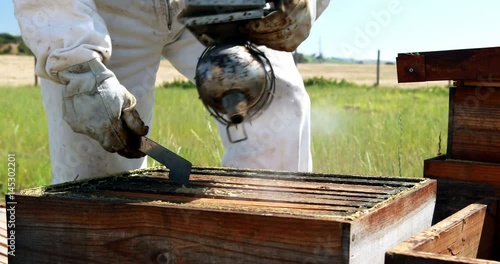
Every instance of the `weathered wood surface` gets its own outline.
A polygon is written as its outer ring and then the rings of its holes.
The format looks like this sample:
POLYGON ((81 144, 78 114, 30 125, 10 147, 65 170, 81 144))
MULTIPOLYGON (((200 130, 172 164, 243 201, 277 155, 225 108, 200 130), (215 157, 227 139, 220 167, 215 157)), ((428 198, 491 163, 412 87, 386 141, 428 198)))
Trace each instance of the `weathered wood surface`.
MULTIPOLYGON (((481 204, 472 204, 463 209, 433 226, 424 232, 418 234, 400 244, 391 250, 391 252, 421 251, 425 252, 464 257, 476 258, 486 213, 487 205, 481 204)), ((494 231, 494 228, 488 231, 494 231)))
POLYGON ((438 180, 437 185, 436 207, 435 209, 433 223, 436 223, 457 212, 468 205, 484 198, 492 197, 496 197, 500 198, 500 182, 498 176, 500 176, 499 165, 491 163, 486 163, 449 159, 444 155, 433 158, 424 161, 424 177, 438 180))
POLYGON ((489 206, 493 206, 493 212, 496 211, 496 202, 489 202, 486 204, 472 204, 452 215, 423 232, 418 234, 390 249, 386 255, 386 264, 399 263, 500 263, 500 262, 491 261, 494 240, 495 224, 496 215, 489 214, 492 210, 489 206))
POLYGON ((478 259, 462 257, 452 257, 444 255, 439 255, 434 253, 422 252, 408 252, 400 255, 398 254, 393 254, 389 256, 386 256, 386 264, 499 264, 500 262, 496 261, 482 259, 478 259))
POLYGON ((463 80, 485 82, 498 82, 500 79, 500 48, 496 47, 492 48, 468 49, 458 50, 438 51, 424 52, 406 53, 398 54, 397 61, 398 82, 402 83, 407 82, 416 82, 446 80, 463 80))
POLYGON ((110 177, 28 190, 16 197, 16 263, 132 263, 158 263, 168 260, 172 263, 366 263, 367 258, 372 263, 382 263, 386 250, 409 236, 430 226, 435 198, 435 180, 380 177, 370 177, 226 169, 194 168, 189 188, 175 187, 166 177, 167 172, 161 169, 141 171, 133 175, 110 177), (364 255, 359 249, 371 249, 375 249, 364 255))
POLYGON ((456 87, 471 88, 477 88, 481 89, 491 87, 500 87, 500 80, 486 80, 488 79, 480 81, 478 80, 469 81, 471 80, 454 81, 452 85, 456 87))
POLYGON ((449 132, 447 155, 448 154, 450 158, 475 161, 500 163, 500 88, 496 87, 487 87, 472 89, 466 89, 462 87, 457 87, 450 90, 449 132))
POLYGON ((453 214, 470 204, 484 198, 493 197, 500 198, 500 165, 492 163, 479 162, 449 159, 444 155, 433 158, 424 161, 424 177, 438 180, 436 204, 433 223, 436 223, 453 214))
POLYGON ((500 164, 479 162, 469 161, 465 160, 447 159, 446 156, 439 156, 439 157, 428 159, 424 161, 424 177, 438 179, 464 181, 488 184, 500 187, 500 164))
POLYGON ((1 206, 0 207, 0 263, 7 263, 7 256, 8 252, 7 243, 7 231, 6 212, 6 208, 1 206))
POLYGON ((450 180, 437 180, 437 191, 436 206, 434 214, 433 223, 436 223, 457 212, 463 208, 475 202, 480 199, 492 197, 500 197, 500 189, 496 186, 485 184, 471 182, 450 180))
POLYGON ((345 237, 350 237, 349 250, 350 262, 342 262, 345 263, 383 263, 385 257, 378 255, 379 249, 384 248, 384 252, 392 246, 398 244, 401 239, 410 237, 419 232, 416 230, 424 230, 431 226, 435 203, 435 199, 436 191, 434 187, 430 188, 433 185, 428 185, 427 188, 420 188, 406 195, 400 199, 395 199, 390 202, 383 205, 371 214, 367 214, 354 222, 350 225, 350 234, 345 234, 345 237))

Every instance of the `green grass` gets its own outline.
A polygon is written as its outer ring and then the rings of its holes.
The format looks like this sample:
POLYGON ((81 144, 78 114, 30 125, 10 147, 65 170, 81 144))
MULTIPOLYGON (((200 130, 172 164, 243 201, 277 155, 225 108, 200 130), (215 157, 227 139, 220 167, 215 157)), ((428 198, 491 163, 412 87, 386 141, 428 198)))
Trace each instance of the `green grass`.
MULTIPOLYGON (((344 81, 330 81, 319 78, 306 80, 313 107, 312 123, 314 170, 318 172, 350 174, 381 175, 399 175, 413 177, 421 177, 424 159, 438 155, 440 141, 442 153, 446 148, 448 93, 447 88, 428 87, 409 90, 391 88, 358 86, 344 81)), ((50 168, 46 119, 39 90, 33 87, 12 88, 0 87, 2 94, 0 101, 2 108, 0 115, 0 148, 3 159, 0 163, 0 191, 7 191, 7 153, 16 153, 16 186, 18 190, 30 187, 50 184, 50 168)), ((200 103, 195 89, 187 89, 190 85, 178 84, 179 88, 174 88, 170 85, 156 90, 156 102, 153 128, 151 137, 190 160, 197 165, 207 165, 218 166, 223 152, 215 123, 200 103)), ((156 165, 151 159, 150 165, 156 165)))
POLYGON ((50 168, 46 118, 40 94, 38 89, 31 87, 7 88, 0 87, 2 94, 0 98, 1 111, 0 112, 0 149, 2 160, 0 160, 0 186, 0 191, 6 191, 7 187, 7 172, 8 154, 15 154, 16 158, 16 186, 18 190, 22 188, 43 185, 50 183, 50 168))
POLYGON ((333 89, 326 87, 309 89, 312 103, 312 126, 314 165, 316 171, 352 174, 385 175, 394 175, 412 177, 422 176, 423 166, 423 160, 437 155, 439 151, 443 152, 446 146, 448 102, 448 91, 444 88, 424 88, 408 90, 383 88, 363 87, 344 87, 333 89))

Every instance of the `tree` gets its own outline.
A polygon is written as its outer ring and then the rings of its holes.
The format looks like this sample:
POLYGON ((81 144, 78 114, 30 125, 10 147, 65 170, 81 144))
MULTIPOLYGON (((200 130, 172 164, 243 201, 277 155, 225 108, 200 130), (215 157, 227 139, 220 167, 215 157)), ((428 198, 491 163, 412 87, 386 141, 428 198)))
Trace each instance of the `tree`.
POLYGON ((19 54, 30 55, 35 55, 32 52, 27 46, 24 42, 25 41, 21 41, 21 42, 18 47, 19 54))
POLYGON ((2 54, 11 54, 14 50, 12 49, 12 45, 13 45, 17 46, 17 50, 19 54, 26 55, 34 55, 31 51, 26 45, 23 40, 21 36, 14 36, 8 33, 0 33, 0 45, 9 45, 10 48, 5 48, 7 49, 3 50, 2 54))
POLYGON ((304 54, 297 52, 295 52, 293 53, 294 57, 293 55, 296 64, 299 63, 309 63, 309 61, 304 54))
POLYGON ((14 43, 18 43, 20 38, 16 38, 16 37, 11 35, 7 33, 0 33, 0 44, 7 44, 14 43))

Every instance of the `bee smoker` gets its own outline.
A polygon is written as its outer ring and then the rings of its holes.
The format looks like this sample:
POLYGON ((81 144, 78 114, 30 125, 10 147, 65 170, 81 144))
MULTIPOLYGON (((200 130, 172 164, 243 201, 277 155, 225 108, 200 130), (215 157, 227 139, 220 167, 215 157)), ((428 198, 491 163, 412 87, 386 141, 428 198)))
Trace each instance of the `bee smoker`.
POLYGON ((250 121, 258 116, 271 102, 275 87, 275 77, 271 64, 264 54, 256 46, 245 39, 244 33, 240 30, 248 20, 260 19, 275 11, 273 1, 257 0, 186 0, 184 8, 180 16, 186 26, 197 38, 203 44, 207 47, 199 59, 195 74, 196 85, 200 98, 211 115, 215 117, 217 121, 225 125, 228 133, 229 140, 234 143, 248 139, 243 127, 244 138, 238 139, 233 139, 229 130, 230 126, 237 126, 245 121, 250 121))

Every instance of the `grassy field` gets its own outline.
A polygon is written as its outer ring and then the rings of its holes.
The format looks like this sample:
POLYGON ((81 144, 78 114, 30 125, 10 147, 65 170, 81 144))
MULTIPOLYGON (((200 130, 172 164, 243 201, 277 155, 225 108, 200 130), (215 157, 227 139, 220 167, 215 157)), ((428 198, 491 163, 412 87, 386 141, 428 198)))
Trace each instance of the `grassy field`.
MULTIPOLYGON (((432 157, 446 149, 448 94, 447 88, 428 87, 416 89, 402 89, 361 86, 343 82, 334 82, 321 79, 311 79, 306 82, 313 106, 312 120, 314 171, 319 172, 349 174, 380 175, 399 175, 411 177, 421 177, 424 159, 432 157)), ((0 148, 4 161, 0 161, 0 191, 7 191, 7 154, 13 152, 16 156, 16 188, 21 189, 50 183, 50 168, 46 119, 38 89, 33 87, 12 88, 2 87, 0 122, 0 148)), ((152 138, 189 159, 196 165, 207 165, 218 166, 223 152, 214 123, 199 101, 196 89, 157 88, 155 115, 152 138)))

